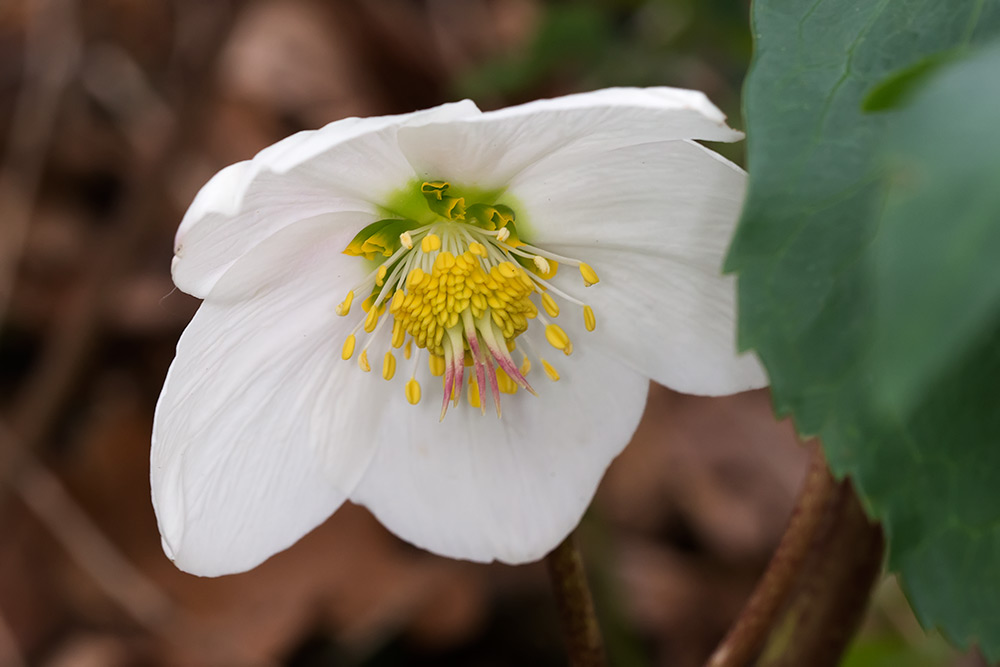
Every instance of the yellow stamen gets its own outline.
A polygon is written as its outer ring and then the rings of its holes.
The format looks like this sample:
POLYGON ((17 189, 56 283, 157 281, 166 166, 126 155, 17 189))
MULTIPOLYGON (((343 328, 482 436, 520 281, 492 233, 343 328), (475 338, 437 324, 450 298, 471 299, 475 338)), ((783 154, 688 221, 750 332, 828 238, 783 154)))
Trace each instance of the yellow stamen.
POLYGON ((354 296, 354 291, 349 291, 345 298, 343 302, 336 307, 336 313, 341 316, 345 316, 349 314, 353 300, 354 296))
POLYGON ((347 337, 344 342, 342 350, 342 360, 349 360, 353 355, 356 343, 356 337, 352 334, 347 337))
POLYGON ((396 368, 396 360, 391 351, 387 351, 384 358, 383 365, 383 377, 386 381, 391 380, 394 375, 396 368))
POLYGON ((563 353, 567 356, 571 355, 573 351, 573 347, 571 339, 567 344, 565 348, 563 349, 563 353))
POLYGON ((538 269, 542 274, 549 274, 550 270, 550 266, 548 261, 544 257, 538 256, 533 257, 533 262, 538 269))
POLYGON ((529 358, 525 357, 522 362, 521 366, 519 367, 519 371, 523 377, 527 377, 532 367, 531 362, 529 358))
POLYGON ((580 263, 579 269, 584 281, 585 285, 589 287, 599 282, 599 277, 592 267, 585 263, 580 263))
POLYGON ((441 245, 440 237, 435 234, 428 234, 421 240, 421 249, 424 253, 428 253, 440 249, 441 245))
POLYGON ((497 381, 499 389, 502 393, 513 395, 518 391, 518 384, 501 368, 499 366, 496 370, 497 381))
POLYGON ((475 378, 470 376, 470 381, 467 398, 470 405, 475 408, 480 408, 482 407, 478 383, 475 378))
POLYGON ((593 309, 588 305, 584 305, 584 321, 587 331, 594 331, 596 327, 596 320, 595 315, 593 309))
POLYGON ((446 363, 444 357, 433 354, 429 354, 428 363, 431 374, 436 377, 440 377, 444 375, 446 368, 446 363))
POLYGON ((541 360, 544 370, 546 374, 553 382, 557 381, 561 378, 558 373, 552 365, 546 360, 543 357, 541 360))
POLYGON ((367 356, 367 351, 363 350, 360 355, 358 359, 358 364, 362 371, 369 372, 371 369, 367 356))
POLYGON ((383 264, 378 268, 376 280, 375 282, 376 286, 383 286, 384 282, 387 272, 387 266, 383 264))
POLYGON ((379 316, 379 308, 370 308, 364 322, 364 329, 367 333, 371 333, 377 325, 379 316))
POLYGON ((547 314, 551 317, 557 317, 560 311, 558 305, 549 293, 543 293, 541 299, 543 307, 547 314))
POLYGON ((397 349, 401 347, 405 341, 406 331, 402 328, 402 321, 398 320, 394 320, 391 341, 391 346, 397 349))
POLYGON ((421 391, 420 384, 413 377, 405 384, 405 394, 408 401, 412 406, 418 404, 421 398, 421 391))
POLYGON ((469 251, 473 254, 480 257, 487 257, 487 252, 486 247, 482 244, 477 242, 473 242, 469 244, 469 251))
POLYGON ((404 349, 404 357, 407 361, 411 358, 412 352, 412 338, 406 342, 404 349))
POLYGON ((558 325, 550 324, 545 328, 545 335, 548 342, 557 349, 564 350, 570 345, 570 340, 567 334, 558 325))

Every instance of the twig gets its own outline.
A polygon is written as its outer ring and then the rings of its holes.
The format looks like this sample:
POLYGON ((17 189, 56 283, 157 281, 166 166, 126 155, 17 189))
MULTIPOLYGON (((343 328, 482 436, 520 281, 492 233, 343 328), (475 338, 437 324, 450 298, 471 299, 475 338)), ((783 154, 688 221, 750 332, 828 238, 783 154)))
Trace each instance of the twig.
MULTIPOLYGON (((173 605, 158 587, 128 561, 71 498, 58 478, 39 462, 35 462, 27 473, 20 476, 16 486, 17 494, 86 573, 97 583, 101 590, 142 626, 155 634, 160 633, 166 621, 173 614, 173 605)), ((0 440, 5 448, 15 444, 7 429, 0 425, 0 440)))
POLYGON ((72 78, 80 50, 80 38, 76 23, 76 2, 64 0, 49 0, 29 16, 25 38, 23 82, 16 100, 8 135, 6 155, 0 168, 0 215, 2 235, 0 239, 0 328, 4 324, 27 231, 64 89, 72 78))
POLYGON ((836 486, 818 443, 813 443, 811 463, 806 478, 785 532, 762 578, 727 635, 707 662, 707 667, 741 667, 749 662, 764 643, 782 605, 796 581, 836 486))
POLYGON ((582 557, 571 534, 545 558, 562 625, 571 667, 603 667, 606 663, 604 645, 584 567, 582 557))
POLYGON ((23 667, 27 664, 16 640, 14 633, 6 621, 2 614, 0 614, 0 664, 10 667, 23 667))

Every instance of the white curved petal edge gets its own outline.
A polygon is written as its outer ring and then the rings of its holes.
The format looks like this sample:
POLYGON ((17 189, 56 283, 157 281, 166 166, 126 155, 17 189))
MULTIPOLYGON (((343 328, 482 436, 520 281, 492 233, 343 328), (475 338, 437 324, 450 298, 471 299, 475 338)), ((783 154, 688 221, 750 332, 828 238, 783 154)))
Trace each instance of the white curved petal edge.
POLYGON ((322 128, 297 133, 260 151, 254 158, 225 167, 203 186, 186 213, 176 234, 171 277, 181 290, 203 299, 232 264, 263 239, 294 222, 320 214, 341 211, 367 212, 374 222, 381 198, 413 178, 413 170, 399 150, 395 138, 398 128, 480 114, 475 104, 467 100, 408 114, 369 118, 349 118, 333 122, 322 128))
POLYGON ((741 140, 744 134, 728 127, 723 114, 701 92, 671 88, 612 88, 537 101, 485 113, 402 128, 397 136, 402 150, 419 177, 449 180, 489 189, 501 189, 536 163, 556 154, 574 152, 596 155, 600 151, 645 143, 690 139, 729 142, 741 140))
POLYGON ((439 424, 439 402, 426 400, 414 407, 399 401, 386 401, 377 437, 378 453, 350 498, 369 508, 386 527, 408 542, 443 556, 482 562, 526 563, 542 558, 574 529, 591 500, 604 471, 631 438, 643 412, 649 385, 648 379, 582 344, 569 360, 551 359, 563 377, 554 384, 538 368, 530 374, 539 398, 522 391, 504 398, 503 419, 471 409, 455 409, 439 424))
POLYGON ((643 143, 624 147, 570 147, 547 156, 520 173, 511 183, 509 191, 531 214, 524 222, 532 231, 532 242, 562 255, 586 258, 602 279, 593 287, 581 288, 577 273, 569 266, 556 275, 555 284, 593 307, 600 321, 588 339, 633 368, 677 391, 702 395, 723 395, 767 386, 768 380, 755 355, 737 353, 735 278, 721 274, 723 261, 740 212, 746 188, 746 172, 716 153, 690 140, 643 143))
POLYGON ((349 322, 330 316, 342 289, 359 277, 357 264, 338 252, 346 241, 337 220, 319 218, 289 226, 253 249, 229 270, 213 291, 234 291, 252 282, 255 286, 253 299, 207 298, 183 334, 155 411, 150 470, 152 497, 165 551, 181 570, 207 577, 244 571, 289 546, 329 516, 342 503, 364 471, 373 453, 368 419, 356 419, 378 398, 355 391, 349 376, 358 370, 330 352, 331 342, 345 337, 349 322), (326 466, 326 456, 335 459, 336 466, 326 466))

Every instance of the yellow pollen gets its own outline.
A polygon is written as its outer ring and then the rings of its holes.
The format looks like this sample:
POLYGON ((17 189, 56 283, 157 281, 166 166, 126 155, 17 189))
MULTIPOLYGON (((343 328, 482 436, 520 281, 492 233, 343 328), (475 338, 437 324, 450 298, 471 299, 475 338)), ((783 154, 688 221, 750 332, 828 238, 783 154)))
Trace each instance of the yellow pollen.
POLYGON ((588 305, 584 305, 584 321, 587 331, 594 331, 596 327, 596 320, 595 315, 593 309, 588 305))
POLYGON ((540 272, 544 274, 549 274, 551 269, 548 261, 544 257, 538 256, 533 257, 533 262, 540 272))
POLYGON ((456 257, 451 252, 442 251, 436 256, 430 273, 414 267, 405 280, 407 291, 404 298, 393 298, 389 312, 420 348, 426 348, 433 356, 446 357, 444 341, 447 334, 462 326, 472 326, 472 322, 482 322, 476 327, 495 327, 498 339, 511 340, 527 330, 528 320, 538 311, 529 298, 536 288, 522 267, 512 262, 502 262, 491 267, 468 249, 456 257), (493 324, 482 323, 484 319, 493 324))
POLYGON ((396 368, 396 360, 391 351, 387 351, 384 358, 383 365, 383 377, 386 381, 391 380, 394 375, 396 368))
POLYGON ((558 373, 554 367, 546 360, 543 357, 541 360, 544 370, 546 374, 553 382, 557 381, 561 378, 558 373))
POLYGON ((356 343, 356 337, 352 334, 347 337, 344 342, 342 350, 342 360, 349 360, 353 355, 356 343))
POLYGON ((400 234, 399 239, 401 244, 408 249, 413 249, 413 242, 412 237, 408 230, 400 234))
POLYGON ((435 234, 428 234, 421 240, 421 249, 424 253, 428 253, 440 249, 441 245, 440 237, 435 234))
POLYGON ((499 242, 505 242, 510 236, 510 231, 508 228, 504 227, 497 231, 497 235, 496 237, 499 242))
POLYGON ((549 324, 545 330, 545 335, 548 342, 557 349, 564 350, 570 345, 570 340, 568 336, 563 330, 562 328, 554 324, 549 324))
POLYGON ((419 382, 412 378, 405 384, 405 395, 409 403, 412 405, 418 404, 421 398, 421 390, 419 382))
POLYGON ((387 267, 384 263, 383 265, 379 266, 377 273, 376 282, 375 281, 376 286, 383 286, 384 282, 387 272, 387 267))
POLYGON ((579 269, 584 281, 585 285, 589 287, 599 282, 599 277, 592 267, 585 263, 580 263, 579 269))
POLYGON ((345 298, 343 302, 336 307, 336 313, 341 316, 345 316, 349 314, 353 300, 354 296, 354 291, 349 291, 345 298))
POLYGON ((364 323, 364 330, 368 333, 373 332, 378 323, 379 313, 379 308, 370 308, 366 316, 364 323))
POLYGON ((391 341, 391 346, 397 349, 401 347, 405 340, 406 333, 402 326, 401 320, 394 320, 391 341))
POLYGON ((478 383, 475 378, 470 376, 470 381, 467 398, 470 405, 475 408, 480 408, 482 407, 478 383))
POLYGON ((560 311, 558 305, 552 297, 547 293, 543 293, 541 297, 543 308, 550 317, 557 317, 560 311))
POLYGON ((367 356, 367 351, 363 349, 358 359, 358 364, 362 371, 369 372, 371 369, 367 356))
POLYGON ((428 360, 429 369, 432 375, 436 377, 440 377, 444 375, 446 368, 446 362, 444 357, 433 354, 430 354, 428 360))
POLYGON ((502 393, 513 395, 518 391, 518 384, 501 368, 499 366, 496 370, 497 381, 499 389, 502 393))
POLYGON ((483 244, 477 242, 473 242, 469 244, 469 251, 473 254, 480 257, 487 257, 488 254, 486 248, 483 244))

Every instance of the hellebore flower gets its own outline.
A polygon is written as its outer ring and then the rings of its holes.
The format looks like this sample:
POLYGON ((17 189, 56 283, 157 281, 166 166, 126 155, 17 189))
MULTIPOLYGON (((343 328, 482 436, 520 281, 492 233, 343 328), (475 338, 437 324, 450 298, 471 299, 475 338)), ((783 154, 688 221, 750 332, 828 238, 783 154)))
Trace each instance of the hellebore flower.
POLYGON ((478 561, 528 562, 544 556, 577 525, 609 463, 629 441, 643 411, 650 379, 683 392, 718 396, 766 385, 756 358, 734 351, 734 283, 719 270, 744 195, 745 173, 693 140, 736 141, 743 135, 727 127, 722 114, 700 92, 657 88, 600 90, 483 113, 469 100, 401 116, 343 120, 291 136, 218 173, 199 192, 178 229, 172 273, 177 287, 205 301, 181 337, 156 409, 151 458, 152 495, 165 551, 183 571, 211 576, 247 570, 295 542, 348 500, 365 506, 397 536, 441 555, 478 561))

